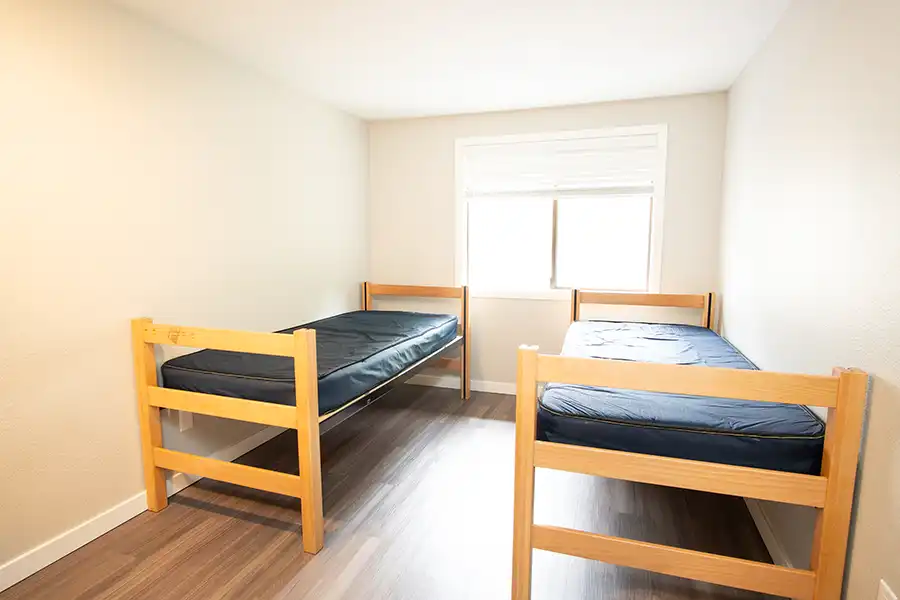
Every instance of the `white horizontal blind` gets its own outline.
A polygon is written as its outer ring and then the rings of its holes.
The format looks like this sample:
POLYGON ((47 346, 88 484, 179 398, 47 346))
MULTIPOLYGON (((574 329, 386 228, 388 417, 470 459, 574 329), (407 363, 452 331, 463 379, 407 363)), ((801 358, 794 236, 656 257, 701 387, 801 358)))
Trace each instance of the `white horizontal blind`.
POLYGON ((464 152, 463 180, 466 196, 471 197, 512 194, 538 194, 610 190, 614 192, 628 190, 652 194, 659 158, 657 134, 642 134, 532 142, 502 143, 468 146, 464 152))
POLYGON ((545 292, 556 286, 629 291, 648 290, 652 256, 654 196, 661 172, 661 142, 659 128, 639 128, 633 131, 564 133, 539 139, 503 138, 465 144, 459 156, 459 180, 463 187, 468 231, 466 242, 467 281, 474 292, 545 292))

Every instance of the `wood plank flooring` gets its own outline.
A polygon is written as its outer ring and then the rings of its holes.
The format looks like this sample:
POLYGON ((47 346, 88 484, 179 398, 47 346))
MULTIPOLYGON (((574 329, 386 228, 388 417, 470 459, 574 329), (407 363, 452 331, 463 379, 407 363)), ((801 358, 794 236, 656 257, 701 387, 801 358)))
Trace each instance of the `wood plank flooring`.
MULTIPOLYGON (((1 594, 0 600, 183 599, 375 600, 385 598, 418 600, 509 599, 512 525, 514 398, 475 392, 469 404, 460 403, 457 391, 415 386, 402 386, 322 438, 326 528, 326 548, 314 558, 304 554, 300 546, 298 500, 205 479, 170 499, 170 507, 158 514, 142 514, 1 594)), ((741 499, 538 470, 535 521, 757 560, 770 560, 741 499)), ((605 598, 626 600, 725 599, 759 599, 765 596, 538 551, 535 555, 534 600, 605 598)), ((296 436, 290 431, 247 454, 239 462, 297 473, 296 436)))

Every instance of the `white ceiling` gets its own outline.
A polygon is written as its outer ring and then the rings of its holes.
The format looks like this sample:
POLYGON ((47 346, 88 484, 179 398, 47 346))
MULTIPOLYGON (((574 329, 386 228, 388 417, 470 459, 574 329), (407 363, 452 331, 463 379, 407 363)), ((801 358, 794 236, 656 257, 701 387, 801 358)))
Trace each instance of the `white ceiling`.
POLYGON ((714 91, 727 89, 781 17, 790 0, 115 0, 151 18, 362 118, 377 119, 526 108, 714 91))

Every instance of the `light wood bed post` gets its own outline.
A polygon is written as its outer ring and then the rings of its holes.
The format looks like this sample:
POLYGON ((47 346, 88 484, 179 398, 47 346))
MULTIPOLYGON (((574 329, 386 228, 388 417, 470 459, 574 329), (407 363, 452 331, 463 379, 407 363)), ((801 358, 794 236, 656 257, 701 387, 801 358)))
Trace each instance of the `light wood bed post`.
POLYGON ((579 289, 572 289, 572 301, 570 318, 570 322, 574 322, 579 320, 580 316, 580 304, 579 289))
POLYGON ((160 408, 149 405, 149 386, 157 386, 157 373, 153 345, 144 341, 144 328, 152 323, 152 318, 138 318, 131 321, 134 368, 139 411, 142 459, 148 509, 156 513, 167 507, 167 496, 164 471, 155 464, 154 449, 162 446, 162 437, 160 417, 160 408))
POLYGON ((362 282, 362 302, 361 304, 362 310, 366 311, 370 310, 371 306, 371 295, 369 291, 369 282, 362 282))
POLYGON ((861 436, 868 383, 868 375, 860 371, 836 368, 832 373, 839 378, 837 405, 828 411, 821 475, 827 478, 825 508, 818 509, 811 560, 811 568, 816 574, 814 600, 839 600, 841 596, 861 436))
POLYGON ((534 459, 536 434, 537 386, 537 368, 538 346, 521 346, 518 351, 517 378, 515 471, 514 496, 514 513, 512 591, 512 600, 530 600, 531 593, 532 553, 532 537, 535 473, 534 459))
POLYGON ((303 329, 294 331, 294 352, 299 470, 301 482, 301 500, 302 542, 305 553, 317 554, 324 546, 324 526, 319 425, 318 383, 315 330, 303 329))
POLYGON ((714 294, 710 292, 705 295, 702 318, 701 321, 701 326, 711 329, 714 329, 713 317, 714 311, 714 294))
POLYGON ((470 366, 471 344, 470 337, 471 333, 470 320, 470 296, 468 286, 462 286, 462 305, 463 335, 464 337, 461 352, 460 370, 461 382, 461 396, 463 400, 469 400, 471 392, 471 371, 470 366))

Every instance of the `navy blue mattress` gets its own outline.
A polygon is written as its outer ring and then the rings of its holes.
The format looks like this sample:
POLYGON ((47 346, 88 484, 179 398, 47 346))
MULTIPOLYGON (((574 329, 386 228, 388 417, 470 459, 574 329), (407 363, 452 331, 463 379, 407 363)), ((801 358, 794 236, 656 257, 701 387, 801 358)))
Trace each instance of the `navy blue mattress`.
MULTIPOLYGON (((355 311, 286 329, 277 333, 290 333, 299 328, 313 328, 316 332, 320 415, 333 411, 398 374, 408 367, 449 344, 457 335, 457 316, 394 311, 355 311)), ((203 350, 166 361, 161 368, 164 387, 290 405, 296 404, 293 358, 215 350, 203 350)))
MULTIPOLYGON (((811 410, 803 406, 547 383, 539 403, 538 416, 538 437, 542 440, 623 451, 818 475, 820 471, 825 425, 811 410)), ((565 338, 562 355, 658 363, 748 369, 758 368, 728 342, 709 329, 695 326, 595 321, 573 322, 565 338)))

